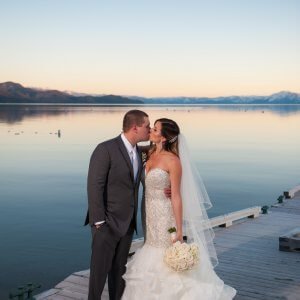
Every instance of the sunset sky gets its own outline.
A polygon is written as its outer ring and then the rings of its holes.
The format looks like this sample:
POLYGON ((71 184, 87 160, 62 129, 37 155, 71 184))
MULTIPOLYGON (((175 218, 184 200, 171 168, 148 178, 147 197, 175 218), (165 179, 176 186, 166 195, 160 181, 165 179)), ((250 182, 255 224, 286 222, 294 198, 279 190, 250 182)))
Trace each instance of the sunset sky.
POLYGON ((131 95, 151 97, 162 96, 194 96, 267 95, 284 90, 300 93, 300 0, 214 0, 210 1, 140 0, 102 1, 54 0, 1 1, 0 18, 1 45, 0 50, 0 82, 10 81, 19 82, 25 86, 81 92, 85 93, 131 95))

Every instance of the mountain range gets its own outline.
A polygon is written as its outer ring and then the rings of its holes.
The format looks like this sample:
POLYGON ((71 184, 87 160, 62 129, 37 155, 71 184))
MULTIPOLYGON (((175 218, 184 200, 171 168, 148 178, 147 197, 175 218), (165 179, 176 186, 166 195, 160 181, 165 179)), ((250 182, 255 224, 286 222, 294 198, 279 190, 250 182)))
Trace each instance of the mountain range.
POLYGON ((52 103, 55 104, 108 104, 136 104, 140 105, 145 104, 170 104, 174 105, 179 104, 183 105, 200 104, 300 104, 300 94, 284 91, 267 96, 234 96, 210 98, 206 97, 165 97, 147 98, 132 96, 102 95, 92 95, 57 91, 59 90, 43 90, 35 88, 27 88, 18 83, 10 82, 0 83, 0 104, 9 103, 16 103, 23 104, 27 103, 44 104, 52 103))
POLYGON ((27 103, 44 104, 52 103, 57 104, 61 103, 86 104, 84 103, 93 104, 142 104, 143 102, 137 99, 130 99, 126 97, 111 95, 92 96, 90 95, 74 95, 56 90, 44 90, 33 88, 27 88, 18 83, 10 82, 0 83, 0 103, 27 103))
POLYGON ((300 104, 300 94, 286 91, 282 91, 268 96, 239 96, 217 97, 213 98, 203 97, 187 97, 149 98, 148 99, 142 98, 136 98, 142 100, 146 104, 184 104, 188 105, 195 104, 217 104, 215 105, 224 104, 246 104, 250 105, 265 104, 300 104))

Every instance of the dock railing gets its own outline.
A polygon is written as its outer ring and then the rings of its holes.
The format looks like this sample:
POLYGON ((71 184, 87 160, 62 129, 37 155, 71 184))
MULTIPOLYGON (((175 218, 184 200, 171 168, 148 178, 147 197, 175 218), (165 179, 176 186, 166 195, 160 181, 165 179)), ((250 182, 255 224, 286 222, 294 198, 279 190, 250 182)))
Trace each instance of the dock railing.
POLYGON ((256 206, 233 212, 219 216, 210 219, 212 227, 228 227, 232 225, 234 221, 236 221, 245 218, 255 218, 259 216, 261 210, 261 206, 256 206))
MULTIPOLYGON (((259 206, 256 206, 233 212, 226 214, 220 216, 214 217, 210 219, 212 227, 228 227, 232 225, 234 221, 236 221, 240 220, 244 218, 255 218, 259 216, 261 211, 261 207, 259 206)), ((142 246, 144 242, 144 238, 139 238, 134 240, 133 241, 130 250, 130 254, 128 255, 133 255, 137 249, 141 247, 142 246)))
POLYGON ((300 191, 300 185, 297 186, 293 188, 294 189, 289 190, 289 194, 292 199, 294 197, 296 192, 300 191))

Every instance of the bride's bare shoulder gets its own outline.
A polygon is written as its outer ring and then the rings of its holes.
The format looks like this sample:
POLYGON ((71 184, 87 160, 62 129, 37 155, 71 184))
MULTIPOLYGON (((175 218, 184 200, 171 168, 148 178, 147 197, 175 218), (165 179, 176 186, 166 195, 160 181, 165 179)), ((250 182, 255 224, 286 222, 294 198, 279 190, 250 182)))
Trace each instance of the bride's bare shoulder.
POLYGON ((169 167, 174 167, 172 168, 176 167, 174 168, 178 167, 182 167, 181 166, 180 160, 178 156, 174 154, 169 152, 166 156, 166 162, 168 163, 169 167))

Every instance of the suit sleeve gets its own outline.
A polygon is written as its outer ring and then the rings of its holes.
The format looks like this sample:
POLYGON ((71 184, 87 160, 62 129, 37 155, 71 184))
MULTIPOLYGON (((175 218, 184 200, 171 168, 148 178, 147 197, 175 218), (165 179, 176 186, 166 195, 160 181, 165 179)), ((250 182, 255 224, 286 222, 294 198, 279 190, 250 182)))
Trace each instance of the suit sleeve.
POLYGON ((92 225, 96 222, 103 221, 106 219, 104 200, 104 196, 107 182, 107 179, 110 167, 110 158, 109 154, 107 150, 104 145, 99 144, 96 148, 93 153, 90 160, 88 175, 87 187, 88 195, 89 217, 89 224, 92 225))

